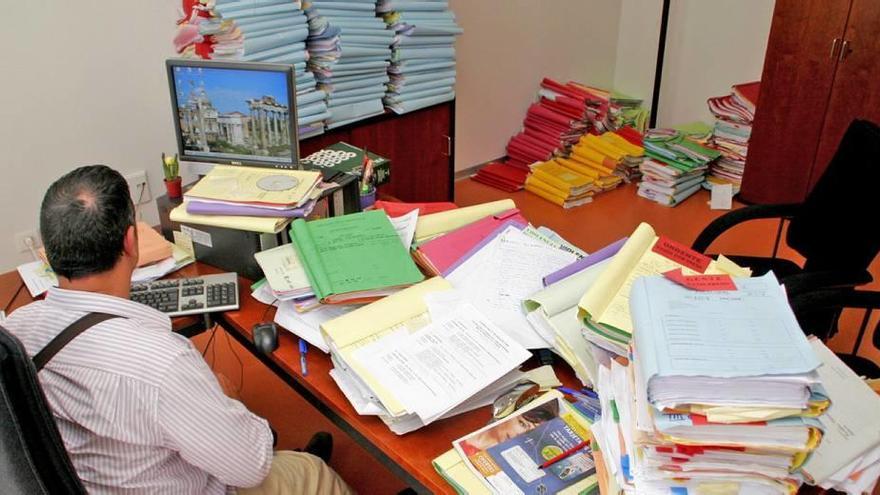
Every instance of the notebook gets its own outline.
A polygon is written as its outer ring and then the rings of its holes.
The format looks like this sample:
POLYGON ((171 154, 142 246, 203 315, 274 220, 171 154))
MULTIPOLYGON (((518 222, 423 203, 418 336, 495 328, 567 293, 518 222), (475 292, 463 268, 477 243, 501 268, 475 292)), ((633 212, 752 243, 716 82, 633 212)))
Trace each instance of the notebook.
POLYGON ((366 303, 388 295, 397 289, 411 285, 424 279, 409 254, 384 211, 376 210, 308 222, 301 219, 294 221, 291 227, 291 234, 297 253, 305 266, 307 275, 317 297, 323 302, 329 304, 345 304, 366 303))

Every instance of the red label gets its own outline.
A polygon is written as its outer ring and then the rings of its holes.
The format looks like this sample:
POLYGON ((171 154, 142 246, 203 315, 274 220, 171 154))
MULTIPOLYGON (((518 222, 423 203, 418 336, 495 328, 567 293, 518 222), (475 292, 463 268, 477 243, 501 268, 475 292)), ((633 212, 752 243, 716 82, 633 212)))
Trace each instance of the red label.
POLYGON ((675 269, 662 273, 666 278, 689 289, 699 291, 735 291, 737 288, 730 275, 725 274, 719 275, 702 275, 688 276, 684 275, 681 269, 675 269))
POLYGON ((665 257, 697 272, 703 273, 711 262, 710 258, 695 251, 684 245, 662 236, 660 236, 651 250, 665 257))

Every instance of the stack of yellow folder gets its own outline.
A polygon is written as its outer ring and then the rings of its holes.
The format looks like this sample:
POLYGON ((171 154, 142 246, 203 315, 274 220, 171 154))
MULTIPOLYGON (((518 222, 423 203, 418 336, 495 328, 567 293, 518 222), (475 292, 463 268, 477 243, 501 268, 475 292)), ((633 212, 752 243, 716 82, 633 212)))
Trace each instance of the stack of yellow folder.
POLYGON ((557 159, 531 165, 531 174, 526 178, 525 189, 545 199, 566 209, 586 204, 592 201, 592 197, 596 189, 595 178, 577 172, 560 164, 557 159))

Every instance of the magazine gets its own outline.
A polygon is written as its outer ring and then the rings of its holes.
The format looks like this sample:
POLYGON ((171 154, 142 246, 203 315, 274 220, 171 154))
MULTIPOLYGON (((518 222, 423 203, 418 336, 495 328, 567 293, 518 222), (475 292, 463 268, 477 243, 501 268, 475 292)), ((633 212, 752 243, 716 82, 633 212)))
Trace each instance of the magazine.
POLYGON ((454 442, 454 446, 469 467, 492 492, 502 494, 534 494, 547 495, 557 493, 592 493, 597 487, 596 471, 591 449, 587 446, 542 469, 542 464, 589 440, 589 422, 565 400, 557 395, 548 394, 538 399, 529 407, 493 424, 489 425, 454 442))

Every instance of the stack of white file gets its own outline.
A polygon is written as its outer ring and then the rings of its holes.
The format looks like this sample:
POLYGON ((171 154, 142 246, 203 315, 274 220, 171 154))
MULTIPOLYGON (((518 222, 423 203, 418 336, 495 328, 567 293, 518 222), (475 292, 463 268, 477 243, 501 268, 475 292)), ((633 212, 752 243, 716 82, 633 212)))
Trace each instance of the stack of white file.
POLYGON ((803 466, 803 473, 810 484, 845 492, 850 495, 873 493, 880 476, 880 398, 865 382, 818 339, 811 338, 811 344, 822 363, 818 371, 824 387, 831 401, 831 406, 819 419, 825 427, 825 435, 821 444, 803 466))
POLYGON ((404 113, 453 99, 456 76, 454 38, 464 31, 456 24, 454 15, 448 8, 448 0, 378 0, 377 12, 383 15, 385 21, 395 34, 393 45, 392 64, 388 71, 391 78, 384 100, 386 105, 398 114, 404 113))
POLYGON ((328 116, 324 92, 317 89, 314 75, 307 70, 308 53, 306 49, 306 40, 309 34, 307 19, 298 0, 217 0, 211 4, 195 6, 189 19, 180 25, 175 41, 178 51, 183 55, 219 60, 289 64, 295 68, 299 138, 316 135, 323 132, 323 122, 328 116))
POLYGON ((327 104, 330 116, 326 123, 328 128, 336 127, 374 115, 381 114, 384 110, 381 99, 388 79, 387 71, 391 54, 390 49, 393 33, 387 31, 381 20, 376 17, 375 0, 312 0, 304 5, 309 27, 308 49, 310 54, 309 66, 316 76, 319 87, 328 94, 327 104))
POLYGON ((471 305, 465 304, 433 320, 424 299, 426 294, 450 290, 451 286, 446 280, 437 277, 404 289, 397 293, 322 324, 321 328, 329 347, 334 366, 331 375, 359 414, 378 415, 396 435, 410 432, 434 421, 489 404, 501 393, 524 377, 516 368, 531 355, 524 348, 509 340, 504 332, 471 305))
POLYGON ((798 470, 820 442, 824 428, 818 417, 829 404, 817 372, 820 362, 797 323, 782 289, 771 273, 761 278, 734 278, 736 290, 696 291, 659 276, 637 278, 629 298, 635 328, 632 361, 627 367, 612 361, 610 368, 600 367, 598 384, 604 407, 613 407, 617 414, 604 415, 594 431, 617 483, 628 493, 706 493, 724 488, 726 494, 791 494, 801 482, 798 470))

